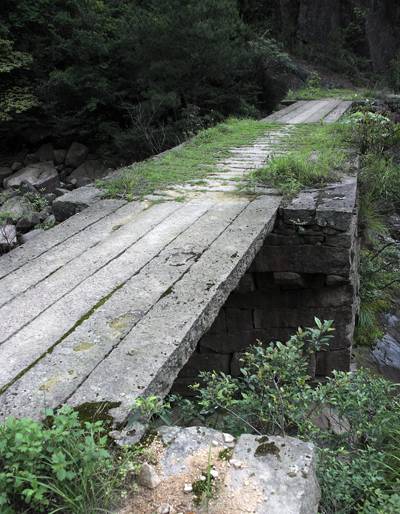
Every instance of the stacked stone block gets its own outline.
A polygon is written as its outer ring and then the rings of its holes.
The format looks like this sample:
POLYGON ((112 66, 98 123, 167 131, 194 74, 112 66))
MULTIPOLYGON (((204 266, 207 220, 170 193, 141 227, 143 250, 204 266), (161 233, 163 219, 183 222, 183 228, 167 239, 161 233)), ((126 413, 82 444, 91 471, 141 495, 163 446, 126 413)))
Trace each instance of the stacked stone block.
POLYGON ((201 370, 216 370, 237 375, 240 369, 240 354, 258 340, 267 343, 275 340, 286 341, 300 327, 314 326, 314 316, 324 320, 333 319, 335 323, 335 334, 328 350, 317 354, 317 376, 327 376, 334 370, 350 370, 351 349, 358 306, 358 262, 359 256, 357 230, 357 177, 345 177, 341 182, 333 184, 321 190, 312 190, 303 192, 280 208, 273 232, 268 235, 262 248, 248 271, 243 277, 237 289, 232 293, 209 331, 201 339, 194 354, 181 372, 175 385, 175 391, 184 391, 187 385, 194 382, 201 370))

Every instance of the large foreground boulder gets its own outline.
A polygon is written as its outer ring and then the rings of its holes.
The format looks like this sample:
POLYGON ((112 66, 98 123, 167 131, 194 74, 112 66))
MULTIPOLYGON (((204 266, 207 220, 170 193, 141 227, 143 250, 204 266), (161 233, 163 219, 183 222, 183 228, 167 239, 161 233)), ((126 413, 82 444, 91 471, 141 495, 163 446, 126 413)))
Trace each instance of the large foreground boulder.
POLYGON ((128 507, 121 514, 136 512, 143 514, 151 514, 155 512, 204 512, 198 509, 199 495, 205 488, 204 484, 206 480, 210 481, 211 497, 208 502, 208 512, 215 514, 317 514, 320 497, 320 491, 316 476, 316 453, 313 445, 291 437, 260 437, 252 435, 243 435, 236 441, 231 435, 202 427, 181 428, 177 427, 162 427, 158 432, 160 440, 153 441, 154 455, 158 455, 158 463, 152 463, 153 488, 144 482, 128 507))
POLYGON ((30 164, 9 177, 4 179, 4 188, 18 188, 22 183, 26 182, 33 186, 39 191, 52 192, 60 185, 59 177, 56 169, 51 161, 46 162, 41 162, 30 164))

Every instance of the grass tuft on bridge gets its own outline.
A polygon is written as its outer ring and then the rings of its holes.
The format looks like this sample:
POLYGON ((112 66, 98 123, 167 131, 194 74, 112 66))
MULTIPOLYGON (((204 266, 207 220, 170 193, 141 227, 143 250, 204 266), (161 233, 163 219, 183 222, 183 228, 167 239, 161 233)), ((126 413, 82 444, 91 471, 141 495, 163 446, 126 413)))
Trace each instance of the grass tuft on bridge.
POLYGON ((321 187, 330 182, 337 180, 346 167, 346 161, 349 157, 348 146, 348 127, 342 123, 321 125, 311 124, 301 124, 294 127, 280 143, 280 153, 271 159, 267 165, 253 172, 249 180, 252 185, 262 184, 275 187, 287 196, 293 196, 306 187, 321 187))
POLYGON ((152 193, 157 190, 164 190, 174 185, 196 181, 198 183, 212 173, 217 171, 216 164, 229 154, 229 150, 233 147, 249 145, 266 132, 277 127, 276 124, 262 122, 251 119, 236 119, 232 118, 214 127, 202 131, 186 143, 161 155, 130 166, 122 170, 119 176, 109 180, 100 181, 99 185, 105 192, 105 196, 109 198, 122 198, 130 200, 152 193))

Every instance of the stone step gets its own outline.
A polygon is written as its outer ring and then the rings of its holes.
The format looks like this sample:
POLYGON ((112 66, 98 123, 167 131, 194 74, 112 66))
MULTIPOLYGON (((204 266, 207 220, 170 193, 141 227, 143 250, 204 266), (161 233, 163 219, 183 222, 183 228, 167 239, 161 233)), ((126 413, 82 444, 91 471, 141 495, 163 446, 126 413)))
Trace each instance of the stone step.
POLYGON ((253 260, 261 246, 267 233, 272 229, 276 213, 281 201, 281 197, 262 196, 251 202, 246 208, 167 294, 158 301, 149 312, 120 343, 77 390, 68 402, 74 406, 97 406, 106 403, 110 414, 116 422, 124 422, 129 414, 133 400, 139 395, 156 394, 165 394, 170 388, 178 373, 190 356, 203 333, 210 327, 231 291, 235 289, 240 279, 253 260))

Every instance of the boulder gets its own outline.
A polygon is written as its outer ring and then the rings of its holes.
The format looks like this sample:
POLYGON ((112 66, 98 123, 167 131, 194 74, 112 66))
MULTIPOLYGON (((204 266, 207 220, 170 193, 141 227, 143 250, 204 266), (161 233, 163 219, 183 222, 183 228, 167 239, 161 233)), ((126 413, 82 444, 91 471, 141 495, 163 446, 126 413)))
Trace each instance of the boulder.
POLYGON ((63 195, 68 193, 69 191, 69 190, 62 187, 60 187, 55 189, 54 193, 56 196, 57 197, 63 196, 63 195))
POLYGON ((69 192, 55 199, 52 205, 53 211, 57 221, 63 221, 75 214, 81 211, 90 205, 91 205, 100 199, 102 195, 102 191, 94 187, 86 186, 69 192))
POLYGON ((25 232, 29 230, 41 221, 40 220, 39 213, 35 211, 35 210, 31 203, 25 197, 21 196, 17 196, 10 198, 1 206, 0 213, 10 213, 13 220, 16 224, 19 231, 25 232))
POLYGON ((86 159, 88 155, 89 151, 85 145, 75 142, 70 146, 70 147, 66 156, 65 160, 65 164, 74 168, 76 168, 82 164, 86 159))
POLYGON ((46 143, 41 146, 37 151, 35 155, 40 162, 53 161, 54 159, 54 154, 53 145, 50 143, 46 143))
POLYGON ((24 161, 24 165, 27 166, 31 164, 37 163, 38 162, 38 158, 36 154, 35 153, 31 153, 26 155, 24 161))
POLYGON ((12 175, 13 172, 11 168, 7 167, 0 167, 0 188, 2 184, 4 179, 11 175, 12 175))
POLYGON ((11 224, 0 225, 0 252, 5 252, 9 250, 17 244, 17 238, 16 227, 11 224))
POLYGON ((45 162, 35 163, 27 166, 4 180, 4 186, 14 188, 19 187, 23 182, 27 182, 39 190, 43 190, 46 192, 53 192, 58 187, 60 183, 57 171, 51 161, 45 162))
POLYGON ((158 432, 164 447, 156 467, 160 482, 156 492, 146 491, 148 510, 140 511, 146 514, 153 512, 156 501, 174 487, 174 477, 178 485, 174 490, 182 492, 181 496, 172 498, 176 503, 170 502, 172 508, 177 508, 180 501, 185 501, 186 510, 195 510, 195 505, 189 505, 190 497, 195 504, 193 477, 199 477, 199 472, 211 465, 212 479, 219 482, 215 488, 215 493, 209 502, 209 512, 216 514, 241 514, 245 511, 257 514, 317 514, 320 497, 320 491, 316 475, 316 453, 314 445, 292 437, 241 435, 237 441, 232 437, 228 437, 230 444, 226 444, 227 434, 203 427, 161 427, 158 432), (227 455, 224 461, 221 457, 222 453, 227 455))
POLYGON ((77 179, 78 185, 82 185, 78 182, 83 179, 88 179, 91 181, 102 178, 106 175, 108 171, 102 162, 98 160, 88 160, 82 164, 71 173, 68 179, 77 179))
POLYGON ((56 149, 58 150, 54 150, 54 162, 59 165, 64 163, 67 152, 63 149, 56 149))
POLYGON ((11 213, 12 217, 16 221, 25 216, 31 215, 35 211, 30 201, 22 196, 14 196, 7 199, 3 204, 0 209, 0 213, 11 213))
POLYGON ((14 172, 18 171, 23 168, 23 163, 18 161, 17 161, 13 163, 11 167, 12 172, 14 172))
POLYGON ((25 234, 23 234, 20 238, 21 245, 35 238, 39 235, 45 232, 43 229, 34 229, 25 234))
POLYGON ((375 360, 378 365, 380 372, 397 383, 400 379, 400 344, 396 339, 389 334, 385 334, 383 338, 378 342, 372 352, 373 359, 375 360))

